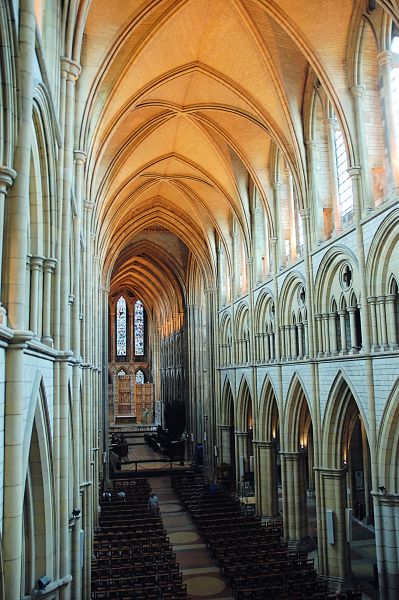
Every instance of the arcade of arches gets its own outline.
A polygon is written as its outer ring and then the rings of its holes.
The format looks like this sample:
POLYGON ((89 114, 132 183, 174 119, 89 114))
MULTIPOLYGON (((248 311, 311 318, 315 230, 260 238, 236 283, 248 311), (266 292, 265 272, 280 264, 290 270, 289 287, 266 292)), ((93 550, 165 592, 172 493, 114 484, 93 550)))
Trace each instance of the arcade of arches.
POLYGON ((253 480, 258 515, 281 515, 289 546, 307 548, 309 539, 307 503, 315 507, 318 572, 337 587, 351 578, 350 518, 373 531, 381 599, 399 598, 399 247, 399 5, 397 0, 86 0, 0 0, 0 565, 0 597, 9 600, 34 597, 38 578, 45 574, 51 579, 46 598, 89 599, 93 534, 98 521, 98 482, 107 475, 109 389, 118 374, 152 390, 155 420, 180 434, 185 430, 196 445, 203 443, 207 471, 214 477, 224 468, 237 490, 246 474, 253 480))

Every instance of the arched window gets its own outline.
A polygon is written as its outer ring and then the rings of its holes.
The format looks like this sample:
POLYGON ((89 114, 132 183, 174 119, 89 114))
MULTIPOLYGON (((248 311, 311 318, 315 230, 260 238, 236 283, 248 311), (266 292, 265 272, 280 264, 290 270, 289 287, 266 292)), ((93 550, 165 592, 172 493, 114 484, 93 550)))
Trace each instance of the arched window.
POLYGON ((344 138, 343 134, 339 127, 334 131, 335 150, 338 190, 338 198, 341 220, 343 224, 347 224, 352 221, 353 211, 353 196, 352 183, 348 171, 348 161, 344 138))
POLYGON ((393 54, 392 60, 391 79, 392 107, 393 111, 394 129, 395 127, 394 133, 395 141, 397 148, 399 145, 399 35, 394 35, 392 39, 391 46, 391 50, 393 54))
POLYGON ((117 376, 120 377, 126 376, 126 373, 124 369, 120 369, 117 373, 117 376))
POLYGON ((135 304, 134 312, 135 324, 135 354, 136 356, 144 354, 144 308, 142 302, 138 299, 135 304))
POLYGON ((144 384, 145 380, 143 371, 141 369, 136 372, 136 384, 144 384))
POLYGON ((127 320, 126 301, 122 295, 117 302, 116 321, 116 336, 117 356, 126 356, 127 352, 127 320))

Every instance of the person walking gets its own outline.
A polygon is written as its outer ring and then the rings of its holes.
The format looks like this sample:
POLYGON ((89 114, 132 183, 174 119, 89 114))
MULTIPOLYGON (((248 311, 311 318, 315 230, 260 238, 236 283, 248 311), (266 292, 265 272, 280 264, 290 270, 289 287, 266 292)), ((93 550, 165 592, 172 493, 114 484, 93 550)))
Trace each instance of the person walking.
POLYGON ((158 515, 159 511, 159 500, 157 496, 152 492, 150 495, 148 502, 148 508, 154 515, 158 515))

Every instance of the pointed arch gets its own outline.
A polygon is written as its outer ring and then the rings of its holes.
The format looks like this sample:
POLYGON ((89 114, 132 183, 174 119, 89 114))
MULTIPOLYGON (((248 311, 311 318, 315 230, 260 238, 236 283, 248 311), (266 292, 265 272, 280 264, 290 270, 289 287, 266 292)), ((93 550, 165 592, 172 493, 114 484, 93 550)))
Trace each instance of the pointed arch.
POLYGON ((256 422, 256 432, 258 440, 270 441, 276 438, 280 420, 280 413, 275 390, 271 379, 267 376, 263 384, 260 396, 260 400, 258 414, 258 418, 256 422))
POLYGON ((326 405, 323 422, 323 433, 322 450, 323 462, 327 468, 341 469, 348 457, 349 441, 355 422, 360 413, 368 441, 369 435, 368 424, 365 412, 361 403, 356 393, 355 388, 347 374, 341 369, 336 376, 331 388, 326 405))
POLYGON ((222 424, 228 425, 233 422, 234 410, 234 399, 232 387, 231 383, 227 374, 223 383, 223 389, 221 397, 221 412, 220 416, 222 424))
POLYGON ((311 405, 304 385, 299 374, 294 372, 289 388, 284 413, 284 446, 286 451, 293 452, 297 452, 302 448, 306 448, 307 446, 310 427, 313 421, 312 416, 311 405))
POLYGON ((398 477, 399 461, 399 377, 393 386, 384 410, 380 427, 377 444, 377 449, 378 463, 382 466, 380 474, 380 480, 379 484, 385 487, 388 494, 399 494, 399 481, 398 477))
POLYGON ((240 383, 237 396, 236 409, 236 427, 237 431, 247 431, 248 427, 248 419, 253 419, 254 411, 252 396, 249 385, 247 380, 246 375, 243 375, 240 383))

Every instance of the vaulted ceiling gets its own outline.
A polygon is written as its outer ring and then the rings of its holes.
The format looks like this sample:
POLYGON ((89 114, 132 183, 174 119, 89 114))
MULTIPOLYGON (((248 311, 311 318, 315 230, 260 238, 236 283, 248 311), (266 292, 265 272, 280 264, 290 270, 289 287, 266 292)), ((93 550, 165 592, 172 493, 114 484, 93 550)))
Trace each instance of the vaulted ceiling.
POLYGON ((100 255, 108 275, 112 272, 113 285, 134 287, 138 295, 147 295, 155 303, 156 285, 150 292, 146 284, 159 278, 161 288, 167 290, 166 279, 173 279, 172 288, 181 291, 180 306, 186 293, 185 272, 188 254, 195 258, 208 286, 215 284, 216 245, 219 238, 229 250, 232 217, 237 220, 244 237, 250 238, 248 199, 248 185, 252 179, 267 210, 273 178, 269 170, 271 154, 277 145, 284 154, 294 176, 299 195, 306 197, 306 175, 302 110, 306 81, 310 71, 314 72, 333 101, 344 125, 352 120, 352 104, 348 95, 344 67, 349 41, 350 24, 361 4, 350 0, 304 0, 92 0, 86 20, 81 57, 82 70, 77 91, 81 123, 81 146, 88 150, 89 193, 94 204, 100 255), (169 234, 170 248, 165 247, 165 229, 169 234))

